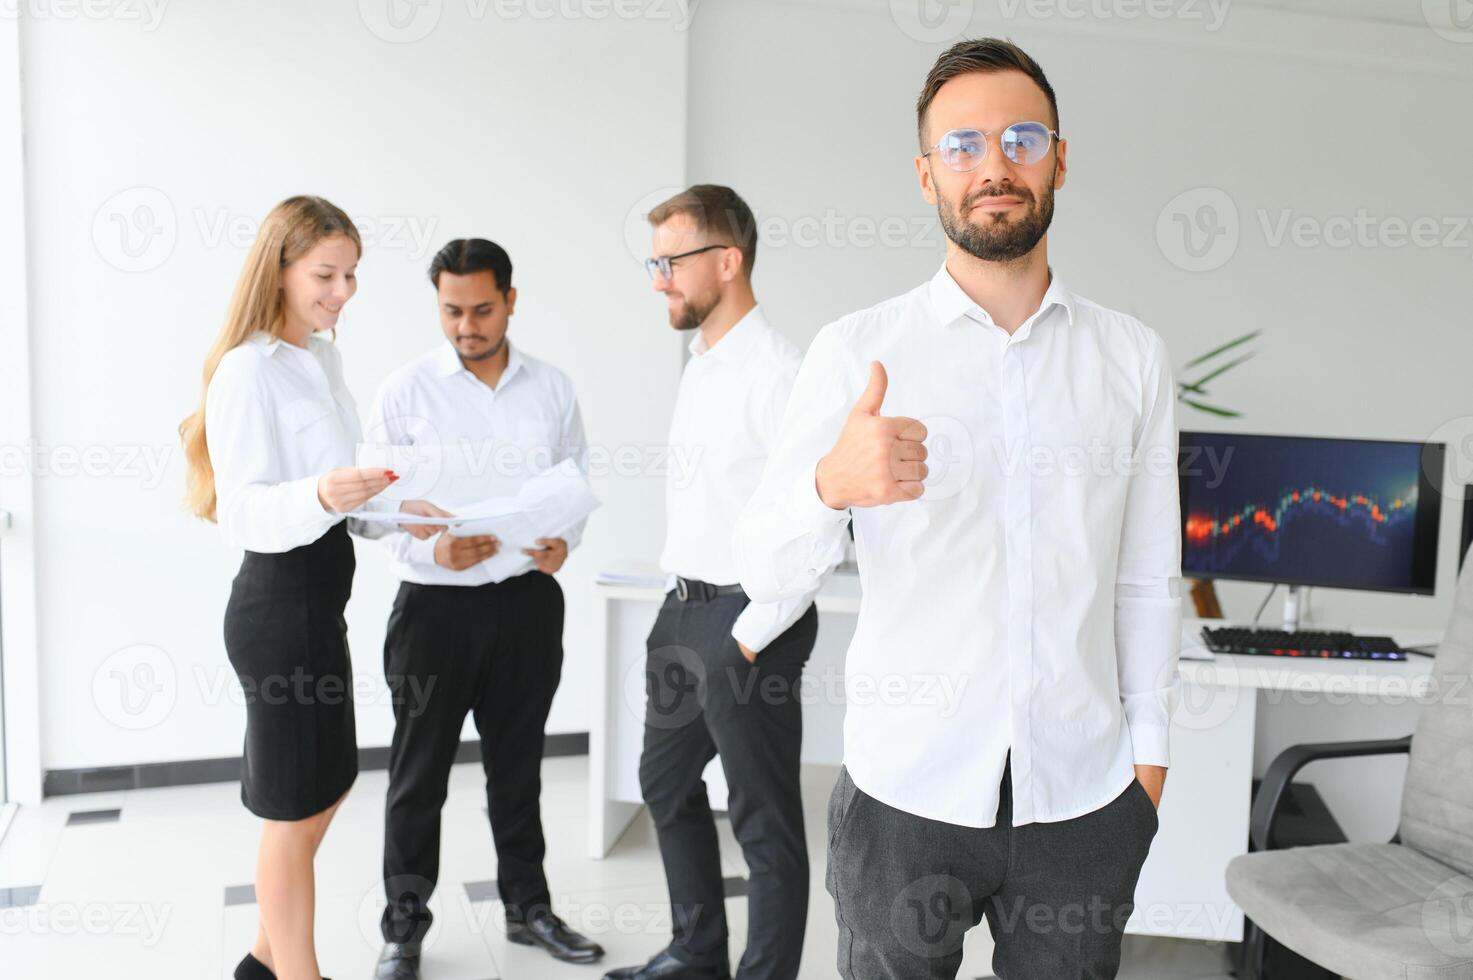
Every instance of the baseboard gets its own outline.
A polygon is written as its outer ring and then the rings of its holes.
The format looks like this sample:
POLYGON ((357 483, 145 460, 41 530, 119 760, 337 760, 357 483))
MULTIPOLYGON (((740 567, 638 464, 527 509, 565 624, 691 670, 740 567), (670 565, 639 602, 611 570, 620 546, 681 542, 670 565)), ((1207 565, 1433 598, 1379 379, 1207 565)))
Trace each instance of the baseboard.
MULTIPOLYGON (((140 765, 76 769, 50 770, 44 773, 43 796, 48 797, 111 791, 231 782, 239 781, 241 761, 238 756, 140 765)), ((545 735, 544 757, 587 755, 588 750, 588 733, 566 733, 545 735)), ((359 771, 383 770, 387 768, 389 747, 372 747, 359 749, 359 771)), ((463 741, 457 750, 456 763, 478 761, 480 757, 479 741, 463 741)))

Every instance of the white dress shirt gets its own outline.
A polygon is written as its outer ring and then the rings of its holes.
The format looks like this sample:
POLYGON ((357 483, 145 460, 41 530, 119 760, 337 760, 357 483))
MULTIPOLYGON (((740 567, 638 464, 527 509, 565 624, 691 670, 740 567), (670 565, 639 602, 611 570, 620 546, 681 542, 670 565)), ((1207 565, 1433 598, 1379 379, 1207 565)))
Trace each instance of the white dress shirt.
POLYGON ((1168 765, 1168 723, 1178 697, 1180 533, 1173 384, 1163 342, 1138 320, 1074 296, 1054 277, 1039 308, 1011 337, 966 296, 944 267, 928 284, 824 327, 807 353, 760 488, 743 514, 733 543, 743 584, 753 597, 769 601, 806 592, 840 549, 846 515, 822 504, 815 487, 815 464, 832 448, 877 359, 888 369, 889 386, 880 415, 916 417, 927 425, 930 475, 920 500, 852 510, 863 597, 846 665, 845 762, 857 787, 888 805, 924 817, 973 828, 995 825, 1003 767, 1010 749, 1014 825, 1065 820, 1104 807, 1131 784, 1134 764, 1168 765))
MULTIPOLYGON (((315 541, 345 517, 322 507, 317 491, 318 478, 329 469, 352 466, 361 431, 354 401, 344 382, 340 355, 334 344, 322 334, 312 334, 305 349, 261 332, 224 355, 209 383, 206 398, 206 438, 216 486, 218 522, 230 544, 258 553, 281 553, 315 541)), ((367 537, 383 532, 353 523, 350 529, 367 537)), ((376 498, 365 506, 376 509, 397 507, 376 498)))
MULTIPOLYGON (((771 327, 756 306, 711 347, 698 330, 688 346, 692 356, 683 369, 669 435, 671 465, 666 478, 667 535, 660 565, 666 573, 719 585, 737 584, 739 576, 731 548, 732 533, 741 510, 757 487, 802 359, 799 349, 771 327)), ((817 573, 809 584, 772 601, 754 601, 739 615, 731 631, 734 638, 757 653, 804 615, 823 579, 817 573)))
MULTIPOLYGON (((392 373, 377 392, 368 427, 367 442, 421 448, 434 471, 426 484, 421 474, 401 474, 412 497, 427 499, 449 512, 494 497, 514 496, 528 478, 571 457, 586 474, 588 467, 588 448, 572 381, 561 370, 510 345, 507 367, 493 390, 467 369, 448 340, 392 373)), ((428 585, 473 586, 502 581, 534 568, 532 557, 516 553, 500 554, 458 572, 434 562, 435 538, 421 540, 399 530, 384 538, 395 559, 394 572, 404 581, 428 585)), ((561 534, 571 550, 580 542, 585 520, 561 534)))

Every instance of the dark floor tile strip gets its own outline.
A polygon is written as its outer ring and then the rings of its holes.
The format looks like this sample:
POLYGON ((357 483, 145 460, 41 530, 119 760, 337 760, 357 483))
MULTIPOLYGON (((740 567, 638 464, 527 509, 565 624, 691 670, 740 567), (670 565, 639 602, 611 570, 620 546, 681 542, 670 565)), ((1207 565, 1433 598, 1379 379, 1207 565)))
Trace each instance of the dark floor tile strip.
POLYGON ((253 884, 227 886, 224 891, 224 905, 227 907, 256 904, 256 898, 253 884))
MULTIPOLYGON (((241 764, 238 757, 220 758, 127 766, 78 769, 52 770, 44 773, 43 796, 48 797, 77 794, 239 781, 241 764)), ((583 733, 547 734, 544 745, 544 758, 560 757, 588 754, 588 733, 583 733)), ((359 767, 362 772, 387 769, 389 749, 385 747, 367 747, 359 750, 359 767)), ((457 748, 456 762, 478 761, 480 756, 479 742, 466 740, 457 748)))
POLYGON ((464 887, 468 900, 473 903, 484 901, 498 901, 500 897, 496 881, 481 881, 465 882, 464 887))
POLYGON ((38 903, 41 885, 25 886, 0 887, 0 909, 27 907, 38 903))

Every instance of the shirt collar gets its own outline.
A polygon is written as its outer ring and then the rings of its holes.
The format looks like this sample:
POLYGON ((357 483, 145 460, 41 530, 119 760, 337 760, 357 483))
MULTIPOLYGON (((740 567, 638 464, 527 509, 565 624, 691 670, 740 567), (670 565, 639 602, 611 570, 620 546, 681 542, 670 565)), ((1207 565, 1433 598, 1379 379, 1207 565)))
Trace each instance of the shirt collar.
MULTIPOLYGON (((992 320, 984 310, 970 299, 956 282, 943 264, 929 284, 930 297, 943 325, 951 325, 963 317, 985 324, 992 324, 992 320)), ((1075 322, 1075 301, 1073 295, 1050 267, 1050 282, 1038 310, 1026 320, 1024 325, 1014 336, 1020 340, 1031 328, 1029 321, 1035 322, 1054 305, 1063 306, 1070 326, 1075 322)))
MULTIPOLYGON (((294 346, 280 338, 273 336, 266 331, 262 330, 253 334, 246 342, 261 349, 268 356, 273 355, 281 348, 294 346)), ((303 349, 310 353, 314 347, 328 342, 318 331, 309 335, 307 347, 303 349)))
POLYGON ((278 337, 276 337, 263 330, 256 332, 246 342, 259 348, 268 356, 274 354, 285 342, 278 337))
MULTIPOLYGON (((451 377, 462 371, 474 377, 465 366, 454 346, 447 340, 442 345, 437 355, 437 372, 441 378, 451 377)), ((506 342, 509 349, 508 364, 498 383, 497 390, 501 388, 524 367, 524 358, 508 338, 506 342)))
POLYGON ((717 343, 714 347, 707 345, 703 334, 697 328, 688 348, 693 357, 713 356, 726 357, 740 354, 741 350, 755 340, 757 335, 768 326, 760 306, 755 306, 734 325, 717 343))

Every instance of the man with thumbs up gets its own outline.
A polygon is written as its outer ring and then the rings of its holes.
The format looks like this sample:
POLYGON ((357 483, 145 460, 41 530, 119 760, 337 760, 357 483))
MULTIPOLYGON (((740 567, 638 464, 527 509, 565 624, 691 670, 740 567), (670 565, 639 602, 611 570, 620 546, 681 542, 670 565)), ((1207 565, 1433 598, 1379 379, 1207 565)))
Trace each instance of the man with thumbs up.
POLYGON ((1155 833, 1168 756, 1168 722, 1178 694, 1180 535, 1173 383, 1161 337, 1137 320, 1078 297, 1049 267, 1046 236, 1067 166, 1055 95, 1038 63, 1010 42, 983 38, 957 43, 935 62, 918 101, 917 182, 947 235, 946 261, 929 283, 824 327, 805 357, 763 479, 738 522, 732 544, 742 584, 756 602, 806 593, 839 552, 851 514, 864 593, 846 664, 845 764, 830 801, 827 881, 839 927, 839 971, 844 978, 953 978, 961 964, 963 935, 985 917, 994 938, 993 972, 1010 980, 1115 977, 1137 878, 1155 833), (938 686, 957 694, 938 706, 938 686))

